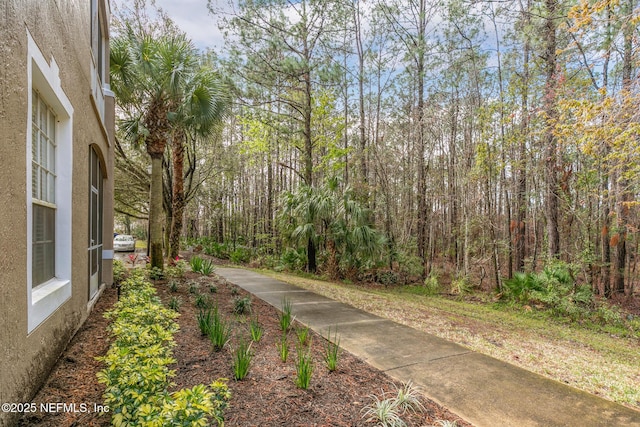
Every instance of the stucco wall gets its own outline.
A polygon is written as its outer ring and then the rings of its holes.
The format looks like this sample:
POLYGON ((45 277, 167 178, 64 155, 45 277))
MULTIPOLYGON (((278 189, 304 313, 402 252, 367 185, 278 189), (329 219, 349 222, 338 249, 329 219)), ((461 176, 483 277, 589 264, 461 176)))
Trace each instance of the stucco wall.
MULTIPOLYGON (((0 139, 0 402, 27 402, 35 394, 58 357, 74 333, 86 318, 89 306, 88 251, 89 174, 88 170, 89 146, 96 143, 104 154, 108 179, 113 179, 113 154, 106 137, 106 129, 96 114, 91 98, 90 2, 86 0, 1 0, 0 6, 0 139), (54 57, 60 71, 61 87, 73 106, 73 164, 58 164, 57 168, 73 168, 72 198, 73 202, 72 261, 72 297, 32 332, 28 334, 27 313, 27 184, 26 145, 28 116, 27 103, 30 94, 27 88, 27 29, 48 61, 54 57)), ((112 183, 105 181, 105 206, 110 213, 112 205, 112 183)), ((112 236, 112 215, 104 220, 105 236, 112 236)), ((13 421, 7 413, 0 413, 0 426, 9 425, 13 421)), ((103 281, 111 285, 110 268, 103 269, 103 281)), ((110 238, 104 242, 106 250, 112 246, 110 238)))

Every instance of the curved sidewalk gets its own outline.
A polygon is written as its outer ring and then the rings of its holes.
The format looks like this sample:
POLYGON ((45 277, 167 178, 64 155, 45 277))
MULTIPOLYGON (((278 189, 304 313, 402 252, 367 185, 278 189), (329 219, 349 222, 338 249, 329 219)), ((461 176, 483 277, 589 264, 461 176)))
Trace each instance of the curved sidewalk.
POLYGON ((325 337, 328 329, 338 330, 341 347, 401 382, 413 381, 425 395, 477 426, 581 426, 640 426, 640 412, 603 399, 463 347, 434 336, 374 315, 286 283, 247 270, 228 268, 217 268, 216 273, 279 309, 285 297, 291 301, 294 318, 325 337))

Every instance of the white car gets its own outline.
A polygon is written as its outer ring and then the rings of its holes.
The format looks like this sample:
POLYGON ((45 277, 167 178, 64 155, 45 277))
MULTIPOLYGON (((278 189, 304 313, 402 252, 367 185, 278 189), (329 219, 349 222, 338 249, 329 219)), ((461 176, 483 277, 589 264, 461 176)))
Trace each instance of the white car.
POLYGON ((130 235, 118 235, 114 237, 113 247, 114 251, 135 251, 135 238, 130 235))

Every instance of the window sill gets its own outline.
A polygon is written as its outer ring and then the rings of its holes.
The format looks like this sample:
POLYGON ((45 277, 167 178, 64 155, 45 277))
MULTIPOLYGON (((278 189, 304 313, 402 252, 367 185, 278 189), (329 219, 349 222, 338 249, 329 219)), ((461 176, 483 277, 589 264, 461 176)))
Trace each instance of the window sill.
POLYGON ((54 278, 33 289, 31 296, 31 304, 29 316, 29 332, 31 332, 52 314, 71 297, 71 281, 54 278))

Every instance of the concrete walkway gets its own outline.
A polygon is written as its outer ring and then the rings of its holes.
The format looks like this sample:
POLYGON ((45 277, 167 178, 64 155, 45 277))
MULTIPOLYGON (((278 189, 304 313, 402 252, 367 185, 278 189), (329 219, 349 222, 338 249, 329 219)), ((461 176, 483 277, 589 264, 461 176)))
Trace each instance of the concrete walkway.
POLYGON ((328 327, 338 330, 341 347, 402 382, 413 381, 427 397, 441 404, 461 417, 477 426, 511 426, 515 427, 536 426, 640 426, 640 412, 606 400, 541 376, 420 331, 368 313, 350 306, 257 273, 240 269, 218 268, 216 273, 279 309, 285 297, 291 301, 295 319, 326 337, 328 327))

